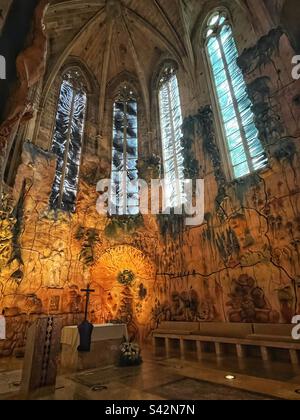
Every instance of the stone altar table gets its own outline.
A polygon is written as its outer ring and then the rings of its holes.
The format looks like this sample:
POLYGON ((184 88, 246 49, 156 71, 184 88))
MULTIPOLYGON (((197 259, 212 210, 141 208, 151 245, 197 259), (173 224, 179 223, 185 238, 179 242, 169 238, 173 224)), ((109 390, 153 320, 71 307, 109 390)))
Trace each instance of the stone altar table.
POLYGON ((102 325, 94 325, 94 328, 92 336, 91 351, 88 353, 81 353, 77 351, 80 341, 79 334, 77 326, 65 327, 62 331, 61 342, 62 346, 61 361, 61 368, 63 373, 70 372, 75 372, 103 367, 106 367, 117 364, 119 360, 119 348, 125 338, 128 339, 127 325, 104 324, 102 325))

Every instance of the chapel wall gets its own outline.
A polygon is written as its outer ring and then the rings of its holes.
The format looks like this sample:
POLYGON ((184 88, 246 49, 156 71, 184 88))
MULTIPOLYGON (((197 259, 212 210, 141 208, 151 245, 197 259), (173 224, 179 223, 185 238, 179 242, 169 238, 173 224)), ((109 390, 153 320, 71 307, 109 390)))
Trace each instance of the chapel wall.
MULTIPOLYGON (((238 37, 241 65, 254 106, 255 118, 263 144, 268 153, 270 168, 260 173, 235 182, 228 181, 224 170, 222 150, 216 124, 210 120, 212 115, 204 105, 213 105, 209 99, 209 91, 204 88, 201 97, 201 109, 185 120, 186 139, 191 141, 199 163, 199 173, 205 181, 205 218, 202 226, 183 230, 180 249, 183 266, 182 271, 178 271, 173 261, 178 260, 177 247, 162 262, 160 281, 156 285, 155 293, 158 297, 154 315, 158 321, 169 319, 190 321, 194 320, 236 322, 289 323, 294 315, 300 312, 299 302, 299 260, 298 256, 299 232, 299 100, 300 82, 292 79, 292 58, 295 53, 287 36, 277 28, 262 38, 258 37, 249 50, 247 40, 238 37), (168 293, 160 293, 167 284, 168 293), (210 135, 203 135, 204 127, 210 135)), ((177 240, 176 236, 167 229, 166 240, 169 246, 177 240)), ((232 19, 238 21, 238 15, 232 19)), ((203 82, 203 73, 199 79, 203 82)))
MULTIPOLYGON (((193 148, 185 150, 186 168, 191 174, 198 164, 198 177, 205 179, 205 217, 202 225, 186 229, 182 217, 147 216, 141 219, 118 220, 101 216, 96 212, 96 203, 99 196, 95 187, 99 179, 109 177, 111 165, 112 93, 108 85, 103 122, 98 123, 101 90, 93 89, 90 95, 76 212, 70 215, 49 211, 49 198, 55 174, 56 160, 49 152, 52 138, 62 69, 50 87, 40 121, 40 129, 34 145, 25 144, 13 194, 7 194, 6 206, 1 213, 1 231, 5 237, 0 249, 0 309, 6 309, 10 334, 7 342, 1 344, 0 355, 8 355, 23 348, 28 324, 36 317, 49 314, 62 317, 66 326, 82 320, 84 302, 80 290, 90 282, 97 292, 90 309, 93 322, 106 322, 119 316, 130 319, 132 329, 141 328, 140 338, 147 339, 151 330, 162 320, 282 323, 289 323, 294 314, 300 312, 300 294, 299 248, 300 238, 299 207, 299 140, 300 134, 299 81, 292 80, 290 63, 294 52, 286 34, 274 31, 261 38, 238 6, 234 5, 230 9, 235 26, 241 65, 254 105, 255 116, 263 143, 268 153, 270 168, 256 175, 234 182, 227 177, 218 126, 213 118, 216 113, 212 99, 203 53, 200 47, 200 32, 191 37, 196 59, 195 73, 179 62, 178 76, 184 119, 184 139, 193 148), (124 268, 121 263, 126 252, 137 263, 139 276, 133 289, 120 289, 115 275, 124 268), (104 285, 101 272, 110 266, 112 260, 115 272, 104 285), (113 259, 103 266, 103 257, 107 252, 113 259), (197 162, 189 158, 191 151, 197 162), (151 261, 151 269, 143 260, 151 261)), ((147 118, 146 105, 139 84, 141 155, 162 154, 153 86, 149 79, 150 122, 147 118)), ((141 171, 148 180, 158 172, 156 167, 143 167, 141 171)), ((197 25, 201 24, 202 13, 198 18, 197 25)))

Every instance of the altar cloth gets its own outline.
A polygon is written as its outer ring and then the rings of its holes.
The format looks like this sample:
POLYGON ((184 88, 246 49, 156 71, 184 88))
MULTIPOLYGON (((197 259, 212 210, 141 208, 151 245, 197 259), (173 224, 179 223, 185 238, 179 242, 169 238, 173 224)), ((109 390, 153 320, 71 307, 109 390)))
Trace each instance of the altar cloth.
MULTIPOLYGON (((113 324, 100 324, 98 325, 94 325, 91 342, 96 342, 105 340, 124 338, 128 339, 127 332, 127 328, 125 324, 121 324, 117 325, 113 324)), ((66 327, 62 330, 61 343, 69 345, 77 348, 79 345, 80 340, 79 336, 78 327, 76 326, 72 326, 70 327, 66 327)))
POLYGON ((88 353, 79 353, 77 349, 80 343, 80 339, 77 325, 63 328, 61 338, 62 349, 61 358, 61 367, 63 371, 76 372, 83 370, 109 366, 117 363, 119 355, 119 348, 123 341, 128 339, 127 325, 123 324, 101 324, 97 325, 94 325, 91 342, 91 351, 88 353))

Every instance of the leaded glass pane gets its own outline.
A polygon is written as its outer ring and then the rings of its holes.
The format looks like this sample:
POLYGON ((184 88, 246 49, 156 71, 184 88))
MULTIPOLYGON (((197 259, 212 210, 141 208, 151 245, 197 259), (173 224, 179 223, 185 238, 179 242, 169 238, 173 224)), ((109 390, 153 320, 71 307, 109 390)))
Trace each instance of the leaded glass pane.
POLYGON ((164 169, 164 177, 166 185, 166 200, 167 206, 172 207, 180 206, 183 202, 183 185, 180 181, 184 180, 184 162, 181 143, 182 133, 182 114, 177 75, 172 67, 165 67, 160 83, 159 96, 160 115, 164 169))
POLYGON ((252 105, 247 92, 245 82, 241 71, 237 64, 238 52, 231 28, 227 18, 224 13, 218 13, 213 15, 208 22, 208 32, 206 32, 207 42, 207 51, 212 70, 218 100, 230 157, 235 177, 238 178, 246 175, 253 171, 264 168, 267 164, 267 159, 261 143, 259 139, 259 134, 254 122, 254 117, 251 108, 252 105))
POLYGON ((210 19, 208 23, 209 26, 211 26, 215 25, 218 21, 220 16, 219 13, 217 13, 213 15, 210 19))
POLYGON ((123 85, 120 89, 118 96, 114 104, 113 129, 112 171, 112 201, 117 206, 117 215, 130 215, 139 213, 139 208, 138 185, 133 186, 130 184, 138 179, 137 165, 138 155, 138 107, 137 102, 132 92, 127 85, 123 85))
POLYGON ((50 208, 55 209, 59 209, 70 212, 74 212, 75 210, 81 154, 87 98, 84 85, 84 80, 77 69, 70 69, 64 76, 60 91, 54 134, 52 145, 52 151, 57 157, 57 165, 55 178, 50 199, 50 208))

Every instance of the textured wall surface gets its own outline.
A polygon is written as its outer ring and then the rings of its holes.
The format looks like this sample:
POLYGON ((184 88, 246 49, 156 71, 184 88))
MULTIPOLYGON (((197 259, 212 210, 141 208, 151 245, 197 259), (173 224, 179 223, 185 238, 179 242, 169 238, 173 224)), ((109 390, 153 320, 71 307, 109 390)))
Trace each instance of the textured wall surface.
POLYGON ((4 208, 0 212, 0 309, 4 309, 8 320, 8 340, 0 344, 0 354, 6 355, 23 348, 27 324, 42 314, 54 314, 63 318, 64 325, 76 323, 82 318, 84 301, 80 290, 89 283, 96 292, 91 296, 90 319, 94 322, 119 321, 128 322, 130 333, 138 339, 145 339, 156 325, 163 320, 281 323, 289 323, 295 313, 300 313, 300 215, 299 211, 300 163, 299 149, 300 129, 300 84, 291 77, 291 60, 294 53, 286 33, 275 27, 263 36, 253 29, 254 12, 250 15, 235 2, 221 2, 230 8, 240 55, 239 64, 244 74, 261 139, 269 158, 269 167, 261 172, 237 181, 227 180, 216 116, 198 30, 207 14, 218 2, 210 2, 202 9, 202 2, 189 2, 180 12, 166 0, 160 2, 169 12, 169 26, 159 10, 150 8, 134 10, 158 28, 161 23, 161 33, 147 39, 147 58, 142 44, 150 28, 127 10, 127 18, 135 35, 133 47, 124 22, 111 38, 100 14, 98 36, 93 27, 88 27, 65 54, 64 40, 67 44, 83 25, 100 7, 96 3, 87 10, 80 9, 67 17, 59 7, 50 10, 46 18, 50 40, 49 68, 42 87, 38 89, 39 107, 27 133, 32 133, 31 142, 24 142, 22 158, 13 190, 7 189, 4 208), (190 173, 198 167, 200 177, 205 179, 205 220, 202 226, 186 228, 182 217, 148 216, 115 220, 99 215, 96 210, 96 184, 99 179, 109 176, 112 125, 111 106, 115 90, 122 81, 129 81, 137 89, 140 105, 139 127, 140 149, 140 172, 148 180, 158 171, 149 159, 152 153, 161 153, 155 85, 155 72, 164 58, 178 59, 181 47, 174 28, 181 34, 184 45, 178 75, 184 116, 185 172, 190 173), (75 61, 88 71, 91 88, 90 92, 76 212, 72 214, 49 212, 49 198, 55 174, 56 161, 50 151, 61 74, 67 63, 75 61), (111 56, 105 54, 105 46, 98 42, 97 36, 110 42, 111 56), (58 63, 57 73, 51 76, 52 63, 58 63), (198 162, 191 162, 190 155, 198 162))

